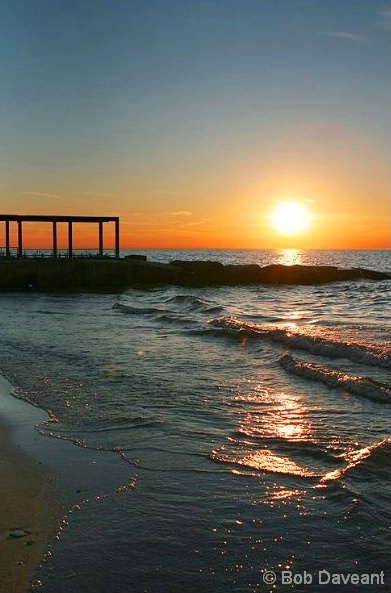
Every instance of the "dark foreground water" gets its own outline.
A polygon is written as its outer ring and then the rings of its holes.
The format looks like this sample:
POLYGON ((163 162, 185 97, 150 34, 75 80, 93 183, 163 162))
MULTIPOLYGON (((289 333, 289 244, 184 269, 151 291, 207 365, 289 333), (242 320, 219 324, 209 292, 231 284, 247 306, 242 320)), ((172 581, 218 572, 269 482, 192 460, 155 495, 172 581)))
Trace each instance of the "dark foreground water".
MULTIPOLYGON (((38 591, 45 593, 131 592, 172 593, 284 591, 309 592, 391 591, 391 512, 390 499, 391 457, 391 282, 356 281, 309 287, 262 286, 209 288, 168 287, 110 295, 1 294, 1 338, 0 369, 16 386, 16 394, 50 411, 50 421, 39 425, 49 451, 53 435, 76 443, 71 448, 78 463, 69 463, 66 478, 71 484, 79 504, 73 506, 34 580, 38 591), (86 487, 80 463, 87 472, 103 458, 104 466, 86 487), (91 463, 91 449, 97 450, 91 463)), ((177 258, 214 259, 227 263, 326 264, 391 271, 389 252, 235 252, 155 252, 148 257, 161 262, 177 258)))

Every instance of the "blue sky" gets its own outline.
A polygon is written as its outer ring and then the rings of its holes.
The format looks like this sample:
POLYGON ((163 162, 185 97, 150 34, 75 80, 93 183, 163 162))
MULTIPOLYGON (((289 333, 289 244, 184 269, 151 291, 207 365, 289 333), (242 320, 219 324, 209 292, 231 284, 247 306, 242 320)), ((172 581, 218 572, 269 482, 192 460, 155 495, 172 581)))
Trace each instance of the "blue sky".
MULTIPOLYGON (((207 243, 222 230, 209 222, 225 207, 226 213, 250 212, 240 223, 247 225, 257 199, 261 205, 289 190, 316 204, 320 212, 327 212, 327 197, 319 188, 328 170, 336 186, 329 199, 335 210, 344 188, 366 221, 365 196, 354 190, 364 183, 367 200, 375 200, 379 211, 386 215, 390 148, 390 8, 386 2, 375 0, 118 0, 105 1, 3 0, 0 9, 0 127, 2 138, 0 196, 3 212, 103 213, 120 214, 132 234, 161 235, 165 230, 179 241, 168 213, 186 211, 188 230, 207 243), (308 181, 303 181, 303 171, 308 165, 308 181), (359 170, 368 162, 368 174, 359 170)), ((239 241, 241 228, 234 227, 239 241)))

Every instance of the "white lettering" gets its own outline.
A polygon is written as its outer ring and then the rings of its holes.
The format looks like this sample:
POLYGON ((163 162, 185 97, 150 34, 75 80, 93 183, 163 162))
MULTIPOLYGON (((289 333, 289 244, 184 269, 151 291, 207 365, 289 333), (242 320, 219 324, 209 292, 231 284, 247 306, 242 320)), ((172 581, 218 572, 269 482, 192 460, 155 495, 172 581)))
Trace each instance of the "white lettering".
POLYGON ((312 584, 313 578, 311 574, 304 571, 304 578, 303 583, 306 584, 312 584))
POLYGON ((373 580, 375 577, 376 581, 376 584, 384 584, 384 571, 379 572, 381 573, 375 574, 377 573, 373 573, 369 576, 371 576, 371 584, 373 584, 373 580))
POLYGON ((351 583, 355 585, 360 583, 360 575, 356 574, 352 574, 350 579, 351 583))
POLYGON ((331 582, 334 584, 341 584, 340 575, 338 573, 334 573, 332 574, 331 575, 331 582))
POLYGON ((305 570, 303 574, 299 573, 294 574, 290 571, 282 571, 281 576, 281 584, 293 584, 297 585, 306 584, 311 584, 313 580, 312 575, 305 570))
POLYGON ((330 581, 331 576, 329 572, 327 570, 323 569, 318 573, 318 583, 322 585, 324 584, 328 584, 330 581))
MULTIPOLYGON (((345 574, 341 573, 331 573, 324 569, 318 572, 318 583, 322 585, 331 583, 337 585, 345 585, 350 583, 353 585, 366 584, 364 585, 372 584, 384 584, 384 572, 367 574, 349 573, 345 574)), ((304 581, 305 585, 306 581, 304 581)))
MULTIPOLYGON (((330 573, 327 569, 323 569, 318 572, 318 585, 325 585, 331 583, 335 585, 345 585, 349 584, 356 585, 363 585, 384 584, 384 571, 369 574, 367 573, 360 574, 356 573, 330 573)), ((295 573, 285 570, 281 572, 281 585, 309 585, 313 583, 313 575, 305 570, 303 573, 295 573)))
POLYGON ((292 584, 292 572, 290 571, 282 571, 281 579, 281 583, 284 585, 285 584, 292 584))

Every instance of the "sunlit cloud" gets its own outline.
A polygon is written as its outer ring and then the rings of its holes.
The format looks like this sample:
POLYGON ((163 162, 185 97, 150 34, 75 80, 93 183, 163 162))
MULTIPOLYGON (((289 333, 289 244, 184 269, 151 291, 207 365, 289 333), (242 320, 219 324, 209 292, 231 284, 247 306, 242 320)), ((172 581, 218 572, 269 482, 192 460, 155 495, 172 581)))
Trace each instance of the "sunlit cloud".
POLYGON ((192 216, 193 213, 188 211, 177 211, 175 212, 170 212, 169 215, 172 216, 192 216))
POLYGON ((201 225, 211 220, 210 218, 202 220, 201 220, 189 222, 182 225, 180 226, 185 227, 196 226, 201 225))

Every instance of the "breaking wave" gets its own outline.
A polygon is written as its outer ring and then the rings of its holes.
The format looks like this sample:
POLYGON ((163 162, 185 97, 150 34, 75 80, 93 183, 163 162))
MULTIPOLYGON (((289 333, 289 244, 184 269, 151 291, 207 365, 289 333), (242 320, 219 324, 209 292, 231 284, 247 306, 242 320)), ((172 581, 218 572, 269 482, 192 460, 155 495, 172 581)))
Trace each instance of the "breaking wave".
MULTIPOLYGON (((210 458, 214 462, 242 467, 245 472, 256 471, 260 473, 282 474, 307 479, 316 479, 319 484, 324 484, 342 479, 349 471, 349 476, 352 471, 359 472, 367 476, 376 475, 386 472, 389 477, 391 457, 391 438, 386 438, 380 441, 358 449, 352 448, 328 460, 326 455, 327 451, 323 451, 324 462, 327 466, 330 462, 334 467, 327 469, 312 460, 311 466, 292 459, 292 455, 303 457, 298 450, 287 451, 277 453, 268 448, 255 448, 243 446, 230 447, 225 446, 211 451, 210 458)), ((239 473, 231 466, 230 471, 234 473, 239 473)), ((323 452, 319 451, 319 458, 323 452)))
POLYGON ((152 315, 169 314, 173 315, 187 313, 198 313, 211 315, 221 313, 222 307, 206 299, 190 294, 179 294, 170 296, 164 299, 160 299, 156 307, 154 302, 147 305, 145 303, 145 296, 141 301, 136 298, 134 300, 126 296, 124 301, 119 299, 113 304, 112 308, 122 313, 132 315, 152 315))
POLYGON ((320 476, 309 468, 294 461, 287 456, 278 455, 268 449, 260 449, 255 452, 246 452, 245 454, 238 452, 225 453, 224 451, 212 450, 209 457, 214 461, 221 463, 227 463, 240 466, 252 470, 256 470, 260 472, 274 473, 300 477, 305 478, 315 478, 320 476))
POLYGON ((343 466, 337 469, 327 472, 321 479, 321 483, 329 482, 335 480, 340 479, 348 472, 354 469, 359 470, 370 476, 373 472, 378 473, 382 466, 389 471, 391 463, 391 438, 386 438, 381 441, 359 449, 352 449, 338 456, 345 462, 343 466))
POLYGON ((366 344, 348 340, 343 340, 307 333, 296 329, 276 327, 241 321, 233 317, 226 316, 210 320, 211 326, 228 335, 238 335, 269 340, 292 348, 306 351, 312 354, 336 358, 346 358, 356 363, 358 362, 367 365, 391 368, 391 349, 389 345, 366 344))
POLYGON ((321 382, 329 387, 342 389, 350 393, 376 401, 391 404, 391 386, 386 383, 376 381, 370 378, 356 375, 351 375, 317 364, 295 359, 288 355, 284 355, 279 361, 281 366, 288 372, 304 378, 321 382))

